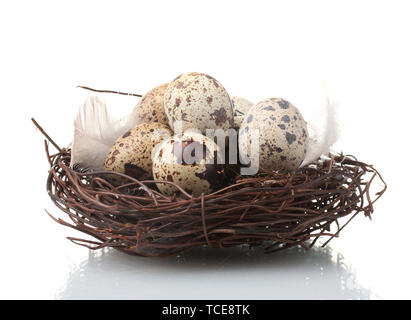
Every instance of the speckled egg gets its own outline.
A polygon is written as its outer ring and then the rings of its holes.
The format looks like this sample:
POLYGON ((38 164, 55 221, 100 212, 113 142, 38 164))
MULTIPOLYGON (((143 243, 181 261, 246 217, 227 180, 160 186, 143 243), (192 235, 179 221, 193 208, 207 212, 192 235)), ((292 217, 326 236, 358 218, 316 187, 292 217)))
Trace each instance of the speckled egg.
MULTIPOLYGON (((153 176, 155 180, 165 181, 169 181, 174 183, 182 188, 187 192, 195 196, 199 196, 203 193, 208 194, 220 186, 224 179, 224 167, 221 163, 221 153, 214 141, 199 133, 191 132, 186 132, 182 134, 175 135, 159 144, 153 156, 153 176)), ((172 184, 158 183, 157 185, 162 194, 171 195, 179 191, 172 184)))
POLYGON ((151 157, 153 148, 159 143, 172 135, 171 131, 166 125, 159 123, 144 123, 139 125, 138 125, 127 132, 115 142, 114 146, 110 150, 105 159, 104 166, 105 170, 123 173, 140 180, 149 179, 152 177, 152 157, 151 157))
POLYGON ((253 105, 253 103, 243 98, 235 96, 231 96, 232 106, 233 104, 234 116, 234 128, 239 129, 245 116, 248 111, 253 105))
POLYGON ((164 107, 163 103, 164 99, 164 94, 168 85, 168 83, 156 87, 151 90, 143 96, 136 106, 133 111, 133 115, 138 119, 137 123, 141 123, 144 122, 148 123, 152 122, 156 122, 164 124, 168 124, 168 122, 164 111, 164 107))
POLYGON ((164 106, 169 125, 173 130, 175 121, 182 121, 182 132, 190 128, 194 128, 199 129, 204 135, 206 129, 216 129, 220 128, 225 130, 229 128, 233 127, 234 121, 233 110, 230 97, 222 85, 211 76, 201 73, 192 72, 183 74, 178 77, 169 84, 164 95, 164 106))
POLYGON ((239 147, 241 156, 245 154, 250 158, 251 152, 251 132, 255 129, 259 129, 259 165, 265 169, 286 172, 292 171, 298 168, 305 156, 308 141, 307 136, 307 125, 301 114, 297 108, 287 100, 280 98, 270 98, 262 101, 255 105, 249 110, 244 119, 240 128, 239 147))

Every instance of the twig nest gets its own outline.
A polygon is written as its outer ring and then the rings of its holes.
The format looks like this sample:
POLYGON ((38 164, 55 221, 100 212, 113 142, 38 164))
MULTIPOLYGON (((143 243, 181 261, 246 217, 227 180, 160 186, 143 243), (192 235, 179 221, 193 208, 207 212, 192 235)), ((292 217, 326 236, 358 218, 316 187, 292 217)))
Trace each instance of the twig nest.
POLYGON ((176 121, 182 121, 182 131, 192 128, 199 129, 204 135, 206 129, 227 129, 233 127, 234 122, 233 111, 230 98, 224 87, 218 81, 212 77, 202 73, 193 72, 183 74, 178 77, 169 84, 164 95, 164 104, 165 112, 169 122, 170 127, 175 131, 174 125, 176 121))
MULTIPOLYGON (((187 131, 183 134, 175 135, 159 144, 153 155, 153 175, 155 180, 168 181, 178 185, 190 194, 197 196, 211 193, 224 179, 224 168, 222 160, 221 153, 218 146, 212 140, 197 132, 191 131, 187 131)), ((163 194, 171 195, 179 191, 172 184, 162 183, 157 183, 157 187, 163 194)))
POLYGON ((252 107, 246 115, 241 125, 239 135, 239 146, 240 156, 245 163, 247 159, 253 159, 257 156, 259 161, 259 165, 267 170, 274 171, 293 171, 299 167, 305 157, 307 145, 307 125, 301 114, 297 108, 287 100, 279 98, 270 98, 262 101, 252 107), (257 150, 253 150, 252 145, 257 148, 257 150))
POLYGON ((136 123, 140 123, 145 122, 149 123, 152 122, 157 122, 163 124, 168 124, 168 122, 164 110, 163 99, 164 101, 164 94, 169 83, 165 83, 154 88, 145 94, 141 99, 136 106, 133 111, 133 116, 137 119, 136 123))
POLYGON ((156 122, 152 123, 143 123, 133 128, 127 132, 115 142, 114 146, 110 150, 105 159, 104 165, 104 169, 108 171, 113 171, 126 174, 134 178, 142 180, 152 178, 152 160, 151 156, 153 148, 159 143, 172 135, 171 131, 166 125, 156 122))

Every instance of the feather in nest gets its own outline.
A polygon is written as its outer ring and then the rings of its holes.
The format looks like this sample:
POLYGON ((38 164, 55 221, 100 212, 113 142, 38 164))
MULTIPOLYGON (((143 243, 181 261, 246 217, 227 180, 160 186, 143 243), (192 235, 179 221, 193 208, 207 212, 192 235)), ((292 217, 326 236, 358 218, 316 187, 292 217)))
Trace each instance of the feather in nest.
POLYGON ((71 161, 70 165, 73 169, 74 166, 89 170, 98 170, 102 169, 106 155, 117 139, 137 124, 135 117, 132 117, 131 114, 119 120, 115 120, 110 117, 107 110, 106 104, 96 96, 89 96, 79 110, 74 122, 74 135, 71 150, 71 161))
MULTIPOLYGON (((339 127, 337 119, 337 104, 329 99, 326 93, 326 100, 322 105, 320 110, 317 110, 317 117, 308 122, 307 126, 309 138, 308 139, 307 152, 305 158, 300 166, 301 167, 316 161, 322 156, 327 156, 333 146, 338 139, 339 133, 339 127)), ((327 94, 327 89, 325 86, 325 90, 327 94)))

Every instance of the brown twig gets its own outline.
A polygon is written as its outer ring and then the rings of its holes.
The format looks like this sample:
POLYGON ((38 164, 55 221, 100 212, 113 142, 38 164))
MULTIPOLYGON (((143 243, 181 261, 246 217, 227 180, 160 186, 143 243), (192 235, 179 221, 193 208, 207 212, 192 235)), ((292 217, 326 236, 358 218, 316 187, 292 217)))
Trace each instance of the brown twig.
POLYGON ((78 85, 77 88, 81 88, 87 90, 95 92, 104 93, 110 93, 122 95, 133 96, 138 97, 142 97, 142 95, 138 94, 131 93, 119 92, 121 91, 104 90, 94 89, 86 86, 82 86, 78 85))
POLYGON ((50 143, 52 143, 55 148, 56 148, 61 154, 62 150, 54 141, 44 130, 37 122, 34 118, 31 118, 31 120, 37 128, 46 138, 50 143))

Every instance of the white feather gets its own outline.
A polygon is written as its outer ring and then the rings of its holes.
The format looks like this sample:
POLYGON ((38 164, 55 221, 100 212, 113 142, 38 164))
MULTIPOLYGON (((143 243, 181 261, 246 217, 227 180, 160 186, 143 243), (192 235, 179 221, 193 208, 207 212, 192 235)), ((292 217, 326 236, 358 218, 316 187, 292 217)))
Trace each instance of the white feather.
POLYGON ((313 162, 323 155, 328 155, 333 144, 338 140, 339 130, 337 119, 337 104, 329 101, 328 94, 326 100, 323 104, 323 109, 318 111, 318 116, 307 124, 309 138, 308 141, 307 152, 305 158, 300 166, 304 166, 313 162))
POLYGON ((102 169, 105 157, 110 149, 118 138, 130 129, 135 125, 135 119, 129 115, 119 120, 113 120, 109 115, 105 103, 96 96, 89 96, 79 110, 76 118, 74 122, 74 135, 72 145, 70 166, 78 165, 82 168, 94 170, 98 170, 102 169))

